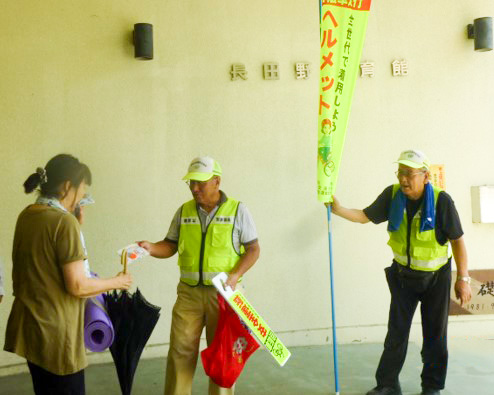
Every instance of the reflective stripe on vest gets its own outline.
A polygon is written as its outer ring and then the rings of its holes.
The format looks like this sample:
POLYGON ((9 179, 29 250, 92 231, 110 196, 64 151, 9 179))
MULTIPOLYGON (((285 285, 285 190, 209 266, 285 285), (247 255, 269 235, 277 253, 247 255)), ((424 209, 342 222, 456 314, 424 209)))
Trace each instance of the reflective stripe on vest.
MULTIPOLYGON (((179 257, 178 262, 180 268, 182 281, 190 285, 197 285, 201 283, 207 285, 212 285, 212 278, 221 272, 229 272, 234 268, 240 257, 233 245, 233 233, 235 220, 239 202, 228 197, 225 202, 221 204, 207 228, 205 234, 202 233, 200 217, 197 212, 196 202, 192 200, 182 205, 180 231, 178 246, 179 257)), ((242 246, 240 253, 244 251, 242 246)))
MULTIPOLYGON (((420 232, 421 207, 412 219, 410 239, 410 268, 415 270, 424 271, 436 271, 448 262, 450 255, 448 249, 449 242, 444 245, 440 245, 437 241, 435 234, 435 229, 420 232)), ((388 243, 393 252, 395 261, 404 266, 408 266, 407 245, 407 236, 408 220, 406 210, 404 210, 403 219, 398 230, 394 232, 388 232, 390 237, 388 243)), ((434 193, 434 205, 437 212, 437 199, 441 189, 433 187, 434 193)), ((394 197, 399 188, 399 184, 394 184, 392 197, 394 197)))

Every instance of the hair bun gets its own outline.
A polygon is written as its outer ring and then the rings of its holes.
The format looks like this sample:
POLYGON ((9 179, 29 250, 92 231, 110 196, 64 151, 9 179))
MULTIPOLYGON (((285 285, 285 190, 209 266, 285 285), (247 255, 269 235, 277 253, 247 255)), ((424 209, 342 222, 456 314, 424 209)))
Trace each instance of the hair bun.
POLYGON ((40 184, 43 184, 47 182, 47 176, 45 168, 39 167, 36 169, 36 173, 39 175, 40 179, 40 184))

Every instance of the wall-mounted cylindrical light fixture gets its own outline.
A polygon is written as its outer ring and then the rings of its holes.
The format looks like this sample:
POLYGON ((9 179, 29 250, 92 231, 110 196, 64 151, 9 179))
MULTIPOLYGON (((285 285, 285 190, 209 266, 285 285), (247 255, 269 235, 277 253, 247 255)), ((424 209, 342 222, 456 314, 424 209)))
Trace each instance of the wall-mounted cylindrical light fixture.
POLYGON ((474 45, 475 51, 481 51, 479 52, 489 51, 493 49, 493 22, 492 17, 485 17, 481 18, 474 19, 474 24, 470 24, 467 26, 468 38, 474 39, 474 45))
POLYGON ((153 28, 152 24, 144 23, 138 23, 134 25, 134 33, 133 37, 135 50, 135 58, 145 60, 149 60, 153 59, 153 28))

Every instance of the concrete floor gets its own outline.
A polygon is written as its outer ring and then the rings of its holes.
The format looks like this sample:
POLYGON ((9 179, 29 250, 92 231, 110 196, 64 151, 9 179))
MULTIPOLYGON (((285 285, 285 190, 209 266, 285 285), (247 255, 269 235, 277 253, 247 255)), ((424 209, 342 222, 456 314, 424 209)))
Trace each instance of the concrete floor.
MULTIPOLYGON (((236 395, 278 394, 283 395, 320 395, 335 394, 332 361, 332 350, 329 346, 291 347, 292 357, 281 369, 266 351, 258 351, 251 357, 237 382, 236 395)), ((494 339, 492 340, 462 340, 450 341, 450 359, 446 389, 440 392, 445 395, 494 395, 494 339)), ((374 374, 382 349, 382 344, 353 344, 339 346, 340 393, 346 395, 363 394, 375 385, 374 374)), ((133 395, 151 395, 163 393, 166 358, 142 360, 139 364, 134 382, 133 395)), ((112 364, 91 365, 86 371, 86 395, 116 395, 120 394, 116 373, 112 364)), ((419 345, 411 343, 409 347, 408 356, 400 378, 403 394, 418 394, 420 390, 420 378, 421 366, 419 345)), ((29 374, 19 374, 0 378, 0 395, 24 395, 33 393, 29 374)), ((200 362, 196 372, 193 391, 194 395, 207 394, 207 380, 200 362)))

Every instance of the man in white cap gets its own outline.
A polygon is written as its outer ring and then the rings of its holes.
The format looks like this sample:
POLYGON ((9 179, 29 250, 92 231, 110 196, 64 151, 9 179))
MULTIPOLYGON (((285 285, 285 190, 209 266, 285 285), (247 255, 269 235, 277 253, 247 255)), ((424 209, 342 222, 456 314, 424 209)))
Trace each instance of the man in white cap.
POLYGON ((425 154, 417 150, 408 150, 401 153, 397 162, 399 166, 396 173, 399 183, 387 187, 372 204, 363 210, 344 208, 335 198, 332 204, 333 213, 353 222, 366 223, 370 221, 377 224, 388 220, 389 245, 393 252, 394 258, 391 266, 385 269, 391 296, 388 329, 383 352, 376 374, 377 386, 366 395, 401 395, 399 375, 406 357, 409 333, 414 313, 420 301, 423 335, 422 357, 423 367, 421 377, 422 395, 438 395, 445 384, 448 357, 447 344, 447 329, 451 280, 451 255, 448 248, 450 243, 457 269, 455 292, 462 305, 470 300, 471 292, 467 264, 467 255, 460 220, 453 201, 448 194, 430 183, 430 163, 425 154))
MULTIPOLYGON (((173 310, 169 350, 166 374, 165 395, 191 395, 192 381, 198 357, 200 335, 205 325, 208 345, 212 342, 218 321, 218 311, 217 292, 210 280, 220 272, 228 273, 227 285, 235 289, 243 274, 249 270, 257 260, 260 252, 255 225, 249 212, 244 204, 227 196, 219 189, 222 171, 218 162, 208 156, 193 159, 184 178, 189 186, 193 199, 181 206, 175 214, 165 239, 155 243, 144 241, 139 242, 140 246, 146 248, 152 256, 159 258, 169 258, 178 251, 178 260, 181 276, 177 291, 178 296, 173 310)), ((210 379, 209 394, 233 394, 233 389, 221 388, 210 379)))

